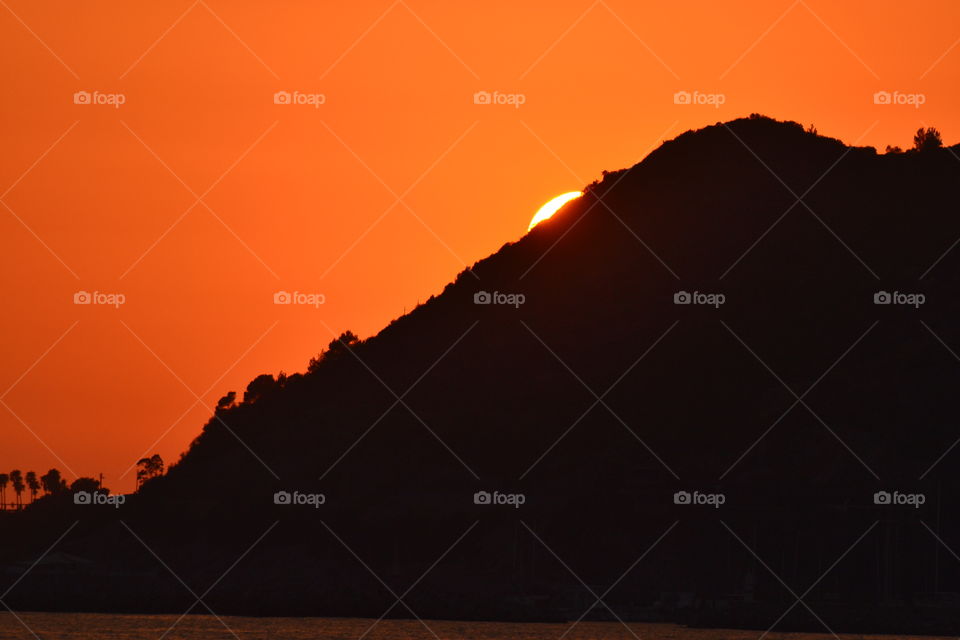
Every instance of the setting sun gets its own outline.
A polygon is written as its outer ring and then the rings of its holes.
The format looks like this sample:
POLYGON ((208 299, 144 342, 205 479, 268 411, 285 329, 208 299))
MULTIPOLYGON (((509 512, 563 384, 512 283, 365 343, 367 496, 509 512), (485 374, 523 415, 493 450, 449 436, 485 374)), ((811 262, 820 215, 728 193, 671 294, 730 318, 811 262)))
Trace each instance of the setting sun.
POLYGON ((537 212, 532 219, 528 227, 528 231, 541 222, 551 217, 568 202, 581 196, 583 192, 577 191, 571 191, 558 196, 545 203, 537 212))

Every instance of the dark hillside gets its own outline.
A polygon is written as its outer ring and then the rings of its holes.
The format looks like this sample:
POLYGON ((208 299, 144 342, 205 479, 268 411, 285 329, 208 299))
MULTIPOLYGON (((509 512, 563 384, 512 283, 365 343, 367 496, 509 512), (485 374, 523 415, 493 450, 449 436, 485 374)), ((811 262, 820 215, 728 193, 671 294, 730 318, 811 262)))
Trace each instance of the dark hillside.
MULTIPOLYGON (((710 625, 769 627, 795 600, 780 579, 799 595, 818 582, 806 599, 833 630, 957 633, 960 609, 944 606, 942 592, 960 592, 960 566, 931 532, 960 550, 960 447, 941 457, 959 437, 960 341, 960 249, 938 260, 959 237, 957 148, 883 155, 804 131, 799 124, 752 117, 684 133, 629 169, 609 173, 553 218, 458 276, 442 293, 363 342, 335 343, 308 373, 258 381, 242 404, 219 410, 181 461, 115 513, 37 507, 9 528, 8 560, 46 547, 72 520, 82 521, 61 545, 66 553, 91 560, 94 566, 51 582, 29 576, 7 598, 13 607, 183 611, 194 599, 118 520, 122 520, 200 595, 274 523, 278 523, 204 599, 222 613, 379 616, 413 583, 405 601, 422 618, 576 619, 593 600, 578 579, 603 590, 618 583, 605 600, 621 618, 664 617, 710 625), (273 504, 275 491, 325 494, 320 508, 273 504), (924 494, 921 507, 874 504, 876 491, 924 494), (477 491, 523 494, 522 506, 474 504, 477 491), (677 491, 723 494, 723 505, 674 504, 677 491), (523 295, 522 305, 474 304, 477 292, 523 295), (924 295, 921 305, 875 304, 876 292, 924 295), (674 304, 677 292, 724 296, 722 305, 674 304), (670 532, 630 572, 623 574, 668 528, 670 532)), ((780 623, 783 628, 825 630, 799 605, 780 623)), ((401 603, 389 615, 409 615, 401 603)))

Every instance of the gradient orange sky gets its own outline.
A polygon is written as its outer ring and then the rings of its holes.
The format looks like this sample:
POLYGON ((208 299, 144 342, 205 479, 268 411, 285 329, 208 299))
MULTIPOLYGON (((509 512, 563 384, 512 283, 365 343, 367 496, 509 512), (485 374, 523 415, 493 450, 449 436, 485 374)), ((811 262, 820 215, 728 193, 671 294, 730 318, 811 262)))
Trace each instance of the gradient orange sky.
POLYGON ((443 287, 459 270, 521 236, 536 208, 556 194, 579 189, 606 169, 629 167, 660 142, 685 130, 757 112, 816 126, 821 133, 861 144, 909 146, 915 128, 936 125, 951 145, 960 138, 960 5, 955 0, 842 2, 807 0, 710 2, 365 0, 361 2, 268 2, 208 0, 137 3, 1 0, 0 21, 3 74, 0 232, 3 306, 0 369, 0 468, 44 471, 56 465, 67 478, 102 473, 113 490, 133 490, 135 460, 154 452, 173 462, 200 430, 217 398, 263 372, 298 371, 338 332, 350 328, 365 338, 443 287), (122 307, 73 304, 78 290, 124 294, 122 307), (323 306, 274 305, 277 290, 324 294, 323 306), (877 91, 923 94, 923 105, 877 105, 872 96, 877 91), (674 104, 676 91, 723 94, 723 106, 674 104), (477 91, 523 94, 523 105, 473 104, 477 91), (73 103, 77 91, 123 94, 124 105, 73 103), (273 103, 277 91, 324 95, 323 105, 273 103))

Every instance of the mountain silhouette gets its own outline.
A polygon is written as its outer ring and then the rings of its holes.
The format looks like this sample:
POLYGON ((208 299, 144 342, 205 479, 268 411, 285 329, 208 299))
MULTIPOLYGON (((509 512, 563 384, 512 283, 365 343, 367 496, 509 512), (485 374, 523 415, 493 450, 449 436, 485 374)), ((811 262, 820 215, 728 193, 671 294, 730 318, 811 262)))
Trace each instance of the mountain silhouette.
POLYGON ((116 509, 44 501, 8 521, 0 537, 9 582, 76 521, 57 548, 64 555, 22 578, 6 599, 13 608, 83 610, 220 613, 518 620, 663 619, 703 625, 868 632, 957 633, 960 613, 949 593, 960 593, 960 535, 956 389, 960 383, 960 251, 949 251, 959 236, 957 147, 884 153, 821 136, 794 123, 753 116, 681 134, 631 168, 605 173, 555 216, 462 273, 440 293, 365 341, 346 332, 313 361, 305 374, 259 376, 239 401, 227 396, 181 460, 116 509))

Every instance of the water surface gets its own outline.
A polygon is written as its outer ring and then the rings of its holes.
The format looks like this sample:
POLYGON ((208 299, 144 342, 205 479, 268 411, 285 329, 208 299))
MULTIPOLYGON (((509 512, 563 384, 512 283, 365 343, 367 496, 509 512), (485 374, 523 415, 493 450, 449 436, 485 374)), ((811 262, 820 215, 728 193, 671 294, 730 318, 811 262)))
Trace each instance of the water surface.
MULTIPOLYGON (((569 628, 570 624, 550 624, 388 620, 305 618, 263 618, 198 616, 138 615, 48 613, 1 613, 0 618, 0 640, 160 640, 255 640, 358 640, 362 636, 367 640, 559 640, 569 628)), ((690 629, 671 624, 631 623, 629 629, 617 622, 584 622, 575 626, 562 640, 758 640, 761 631, 690 629)), ((769 633, 764 640, 834 640, 827 631, 821 634, 769 633)), ((843 640, 891 640, 893 636, 839 634, 843 640)))

